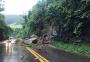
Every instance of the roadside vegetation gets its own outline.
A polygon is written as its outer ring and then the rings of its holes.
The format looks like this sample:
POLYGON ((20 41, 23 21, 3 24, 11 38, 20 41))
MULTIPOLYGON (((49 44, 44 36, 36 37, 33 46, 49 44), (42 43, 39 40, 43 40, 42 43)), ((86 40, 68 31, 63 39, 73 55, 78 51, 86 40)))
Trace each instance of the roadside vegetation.
POLYGON ((9 25, 12 29, 21 28, 22 28, 22 25, 18 23, 19 24, 16 23, 12 23, 14 24, 9 24, 9 25))
POLYGON ((4 20, 5 18, 3 14, 0 14, 0 41, 5 40, 9 38, 9 36, 13 30, 6 24, 4 20))
POLYGON ((17 22, 16 23, 8 24, 8 25, 13 31, 10 36, 16 38, 20 37, 19 34, 20 34, 19 31, 21 32, 22 26, 22 24, 17 22))
MULTIPOLYGON (((1 12, 5 10, 4 9, 3 3, 0 3, 0 38, 0 42, 9 38, 10 33, 11 35, 12 30, 5 22, 5 17, 1 12)), ((2 2, 1 0, 0 2, 2 2)))
POLYGON ((50 37, 51 35, 51 40, 56 40, 53 44, 57 47, 59 47, 63 49, 64 50, 77 53, 88 55, 90 55, 90 50, 89 46, 90 40, 90 32, 89 34, 90 30, 90 0, 40 0, 28 13, 29 14, 27 14, 23 16, 24 20, 24 23, 21 25, 23 25, 21 30, 18 32, 17 36, 23 38, 30 38, 30 35, 35 34, 39 36, 43 36, 43 34, 48 33, 50 37), (79 44, 74 44, 78 42, 79 42, 79 44), (60 42, 56 42, 57 41, 58 41, 60 42), (86 44, 83 44, 84 43, 86 44))
POLYGON ((23 26, 21 31, 20 33, 22 34, 18 34, 21 36, 19 37, 26 38, 24 37, 30 38, 30 35, 32 35, 32 33, 38 35, 38 36, 42 36, 43 34, 48 32, 49 34, 53 36, 53 38, 57 40, 61 40, 67 42, 71 41, 72 42, 77 42, 75 41, 80 40, 80 42, 90 42, 90 32, 89 34, 90 30, 90 20, 89 22, 90 18, 90 1, 88 0, 61 0, 63 1, 59 0, 40 0, 28 13, 28 14, 23 16, 24 20, 24 23, 22 24, 23 26))
POLYGON ((80 54, 81 55, 85 55, 90 57, 90 42, 89 44, 85 43, 67 43, 61 42, 55 41, 57 42, 53 42, 52 45, 56 48, 61 49, 59 50, 63 50, 67 52, 80 54))

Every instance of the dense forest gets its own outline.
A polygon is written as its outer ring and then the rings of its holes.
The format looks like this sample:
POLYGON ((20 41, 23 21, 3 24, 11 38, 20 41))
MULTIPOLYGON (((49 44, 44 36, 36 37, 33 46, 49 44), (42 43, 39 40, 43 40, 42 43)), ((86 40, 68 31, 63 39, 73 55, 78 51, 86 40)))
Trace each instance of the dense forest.
POLYGON ((90 0, 40 0, 28 13, 28 14, 23 16, 24 19, 24 23, 22 23, 23 27, 19 33, 18 32, 18 37, 26 38, 27 37, 29 38, 31 34, 35 34, 39 36, 41 36, 45 33, 49 33, 55 41, 56 40, 61 40, 67 42, 77 42, 75 41, 84 42, 90 42, 90 32, 89 34, 90 30, 90 0))
POLYGON ((13 31, 12 30, 9 26, 7 26, 4 20, 5 18, 3 14, 0 14, 0 41, 4 40, 9 38, 9 34, 13 31))

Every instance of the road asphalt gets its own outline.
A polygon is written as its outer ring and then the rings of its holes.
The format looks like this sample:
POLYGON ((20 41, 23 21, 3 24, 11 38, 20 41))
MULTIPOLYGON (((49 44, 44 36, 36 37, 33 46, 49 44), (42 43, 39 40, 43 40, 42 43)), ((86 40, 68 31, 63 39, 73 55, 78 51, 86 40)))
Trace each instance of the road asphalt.
POLYGON ((90 62, 90 57, 88 57, 80 55, 73 53, 65 52, 65 51, 54 48, 50 47, 45 48, 47 49, 40 49, 42 50, 38 49, 33 49, 44 57, 51 62, 90 62))
MULTIPOLYGON (((20 46, 16 45, 6 46, 2 44, 0 44, 0 62, 39 62, 35 59, 34 55, 31 54, 25 47, 26 46, 20 46)), ((88 57, 80 55, 73 53, 66 52, 55 48, 49 47, 45 48, 47 49, 39 49, 33 48, 34 52, 35 51, 42 56, 48 60, 50 61, 48 62, 90 62, 90 57, 88 57)))
POLYGON ((6 46, 1 44, 0 47, 0 62, 37 62, 31 53, 28 51, 22 46, 13 45, 11 46, 6 46))

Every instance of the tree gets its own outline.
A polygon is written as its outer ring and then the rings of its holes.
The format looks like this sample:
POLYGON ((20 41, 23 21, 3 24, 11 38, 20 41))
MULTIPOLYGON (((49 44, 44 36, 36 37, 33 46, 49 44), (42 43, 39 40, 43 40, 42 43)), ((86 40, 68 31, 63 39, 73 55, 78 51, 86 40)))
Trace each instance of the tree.
POLYGON ((40 0, 33 8, 32 10, 28 12, 28 15, 25 15, 24 19, 25 21, 23 25, 23 38, 25 34, 26 37, 31 37, 29 36, 33 33, 38 35, 41 36, 45 33, 49 32, 51 36, 52 35, 55 34, 52 32, 56 32, 58 34, 56 35, 55 35, 58 41, 59 40, 68 41, 72 41, 74 39, 79 39, 83 40, 82 39, 86 40, 87 37, 89 40, 90 35, 89 33, 90 29, 89 27, 90 13, 89 15, 90 11, 90 1, 88 0, 61 0, 63 1, 59 0, 40 0))
POLYGON ((10 33, 12 30, 9 26, 8 27, 4 21, 4 17, 1 13, 0 15, 0 40, 3 40, 8 38, 10 33))

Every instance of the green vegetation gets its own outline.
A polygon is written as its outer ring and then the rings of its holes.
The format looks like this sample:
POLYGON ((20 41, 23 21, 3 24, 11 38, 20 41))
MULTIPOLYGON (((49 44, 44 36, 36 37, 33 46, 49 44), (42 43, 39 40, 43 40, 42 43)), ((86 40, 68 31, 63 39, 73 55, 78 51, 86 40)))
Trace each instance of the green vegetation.
POLYGON ((42 0, 38 1, 38 3, 36 5, 35 4, 31 11, 28 12, 28 14, 23 16, 24 20, 22 31, 20 33, 22 34, 18 35, 23 38, 27 37, 31 37, 29 36, 33 33, 39 35, 37 36, 41 36, 45 33, 48 33, 53 36, 55 40, 61 40, 66 42, 70 41, 73 42, 77 42, 75 41, 79 40, 87 42, 90 42, 90 32, 89 34, 90 30, 90 20, 89 22, 90 18, 90 1, 88 0, 42 0))
POLYGON ((39 0, 37 4, 35 5, 34 6, 31 11, 28 12, 28 14, 23 16, 24 20, 23 26, 21 30, 18 35, 19 37, 24 38, 30 38, 30 37, 31 34, 35 34, 39 36, 41 36, 45 33, 47 33, 52 36, 52 39, 60 41, 63 41, 59 43, 55 42, 54 45, 57 47, 59 47, 66 50, 67 51, 83 54, 90 55, 90 49, 88 43, 90 43, 90 32, 89 34, 90 30, 90 0, 39 0), (77 42, 80 44, 73 44, 77 42), (84 42, 87 44, 82 44, 84 42), (70 44, 68 43, 71 42, 70 44), (63 43, 64 42, 66 43, 63 43))
POLYGON ((21 28, 22 28, 22 25, 21 24, 13 23, 14 24, 9 24, 9 25, 12 29, 21 28))
MULTIPOLYGON (((0 41, 7 39, 8 39, 9 36, 12 31, 12 29, 8 26, 7 26, 5 22, 5 18, 3 14, 1 14, 1 11, 4 11, 4 8, 2 3, 0 3, 0 41)), ((0 1, 2 2, 4 0, 0 1)))
POLYGON ((57 42, 53 42, 52 45, 59 49, 64 50, 68 52, 75 53, 88 56, 90 57, 90 44, 80 43, 69 43, 57 42))
MULTIPOLYGON (((45 33, 49 33, 49 35, 51 35, 53 40, 58 41, 59 42, 55 42, 51 44, 53 45, 57 48, 59 48, 69 52, 80 53, 78 54, 86 55, 90 56, 90 32, 89 34, 90 30, 90 0, 39 0, 37 4, 35 5, 34 6, 28 13, 28 14, 23 16, 24 21, 25 22, 21 24, 23 25, 21 29, 17 30, 17 32, 15 33, 17 37, 25 38, 27 38, 25 37, 30 38, 30 35, 35 34, 39 36, 41 36, 45 33), (61 41, 63 42, 60 42, 61 41)), ((32 46, 34 47, 35 45, 31 45, 32 48, 32 46)))
POLYGON ((8 27, 4 21, 4 15, 0 14, 0 41, 7 39, 8 39, 9 36, 12 31, 12 30, 9 26, 8 27))
POLYGON ((15 23, 7 25, 11 27, 13 31, 10 36, 17 38, 18 38, 20 33, 18 32, 21 32, 22 26, 22 24, 18 23, 15 23))

